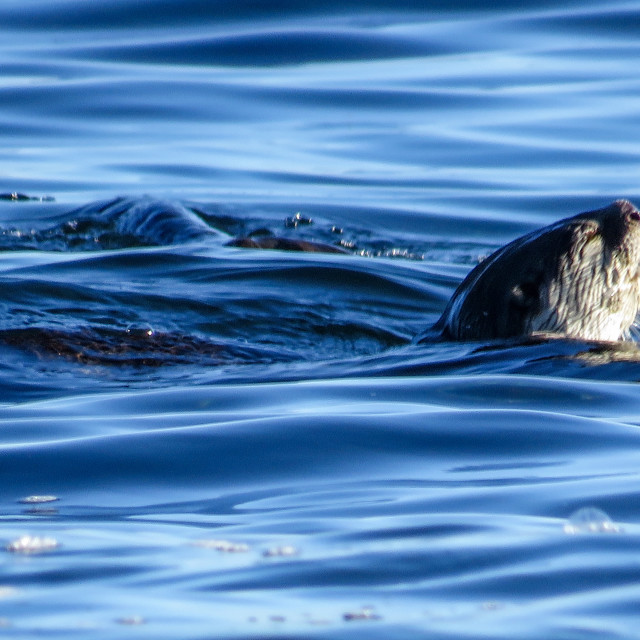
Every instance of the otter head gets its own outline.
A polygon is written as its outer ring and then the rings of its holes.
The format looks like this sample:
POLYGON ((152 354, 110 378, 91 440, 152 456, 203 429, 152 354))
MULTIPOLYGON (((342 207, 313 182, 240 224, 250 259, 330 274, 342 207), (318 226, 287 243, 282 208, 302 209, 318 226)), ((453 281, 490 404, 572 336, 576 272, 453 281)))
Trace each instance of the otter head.
POLYGON ((628 201, 620 200, 603 209, 580 214, 519 238, 496 252, 476 267, 459 286, 435 327, 449 338, 470 340, 525 336, 540 332, 561 334, 587 340, 614 341, 626 338, 640 308, 640 212, 628 201))

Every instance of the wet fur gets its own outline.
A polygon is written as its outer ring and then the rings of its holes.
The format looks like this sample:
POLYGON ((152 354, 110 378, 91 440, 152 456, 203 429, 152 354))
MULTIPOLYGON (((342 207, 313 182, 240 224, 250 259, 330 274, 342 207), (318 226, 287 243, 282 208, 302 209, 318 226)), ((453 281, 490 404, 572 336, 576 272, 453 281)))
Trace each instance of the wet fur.
POLYGON ((458 340, 475 340, 518 337, 543 333, 550 333, 588 340, 613 341, 627 338, 640 306, 640 213, 629 201, 620 200, 603 209, 583 213, 524 236, 501 248, 472 270, 453 295, 442 316, 432 330, 443 338, 458 340))

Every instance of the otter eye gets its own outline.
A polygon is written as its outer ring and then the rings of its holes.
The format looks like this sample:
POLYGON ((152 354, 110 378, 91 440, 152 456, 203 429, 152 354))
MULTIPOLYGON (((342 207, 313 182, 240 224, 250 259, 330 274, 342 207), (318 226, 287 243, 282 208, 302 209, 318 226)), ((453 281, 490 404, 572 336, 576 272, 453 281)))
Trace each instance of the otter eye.
POLYGON ((637 221, 640 221, 640 211, 636 210, 638 209, 634 209, 628 214, 630 219, 637 221))
POLYGON ((517 307, 521 309, 530 309, 534 307, 537 302, 539 293, 538 288, 533 282, 524 282, 514 286, 511 290, 511 302, 517 307))

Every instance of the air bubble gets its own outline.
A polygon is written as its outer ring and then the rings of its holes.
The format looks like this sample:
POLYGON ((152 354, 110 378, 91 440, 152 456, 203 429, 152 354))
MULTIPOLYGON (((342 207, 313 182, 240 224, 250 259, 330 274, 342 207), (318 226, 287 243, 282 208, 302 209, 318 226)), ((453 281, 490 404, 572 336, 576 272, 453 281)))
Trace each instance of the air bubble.
POLYGON ((25 535, 7 544, 6 549, 8 552, 30 554, 51 551, 57 549, 60 545, 57 540, 51 538, 25 535))
POLYGON ((127 335, 132 337, 139 338, 147 338, 152 337, 155 333, 154 329, 150 325, 142 324, 144 325, 131 324, 126 327, 125 331, 127 335))
POLYGON ((56 496, 52 495, 31 495, 26 497, 19 500, 20 503, 25 504, 43 504, 57 501, 60 499, 56 496))
POLYGON ((299 551, 296 547, 289 545, 286 545, 278 547, 273 547, 266 550, 262 552, 263 557, 267 558, 278 557, 291 557, 299 555, 299 551))
POLYGON ((596 534, 619 533, 622 531, 621 527, 615 524, 605 512, 595 507, 585 507, 576 511, 569 517, 568 521, 564 526, 564 532, 568 534, 596 534))
POLYGON ((213 549, 221 552, 230 553, 246 552, 249 551, 249 545, 242 543, 237 543, 225 540, 210 540, 207 539, 203 540, 198 540, 193 542, 192 545, 195 546, 209 549, 213 549))
POLYGON ((380 620, 381 619, 380 615, 376 613, 373 607, 366 606, 356 611, 347 612, 343 614, 343 619, 347 621, 380 620))

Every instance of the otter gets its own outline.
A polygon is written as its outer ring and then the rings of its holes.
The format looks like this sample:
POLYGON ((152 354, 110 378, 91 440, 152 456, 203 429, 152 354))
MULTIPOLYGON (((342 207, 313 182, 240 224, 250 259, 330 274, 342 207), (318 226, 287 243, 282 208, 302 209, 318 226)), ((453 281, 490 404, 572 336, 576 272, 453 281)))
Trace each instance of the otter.
POLYGON ((632 203, 626 200, 619 200, 604 208, 579 214, 518 238, 495 252, 474 268, 457 288, 440 318, 431 329, 429 335, 451 340, 479 340, 517 338, 539 334, 559 334, 569 338, 593 341, 616 341, 628 339, 630 330, 640 307, 640 213, 632 203))
MULTIPOLYGON (((598 342, 615 342, 628 339, 640 307, 640 212, 628 200, 619 200, 604 208, 579 214, 525 235, 496 251, 473 269, 455 291, 438 321, 424 334, 416 338, 417 342, 440 340, 465 341, 518 338, 553 335, 598 342)), ((76 233, 93 248, 96 239, 113 232, 119 237, 131 238, 132 244, 151 245, 198 241, 213 238, 230 247, 330 253, 348 253, 344 248, 323 243, 255 233, 234 238, 211 227, 197 209, 147 198, 137 199, 116 198, 110 201, 92 204, 67 214, 63 224, 40 232, 41 238, 56 240, 60 232, 66 235, 76 233)), ((162 343, 162 336, 155 336, 152 344, 157 347, 162 343)), ((12 344, 20 340, 16 337, 9 340, 12 344)))

